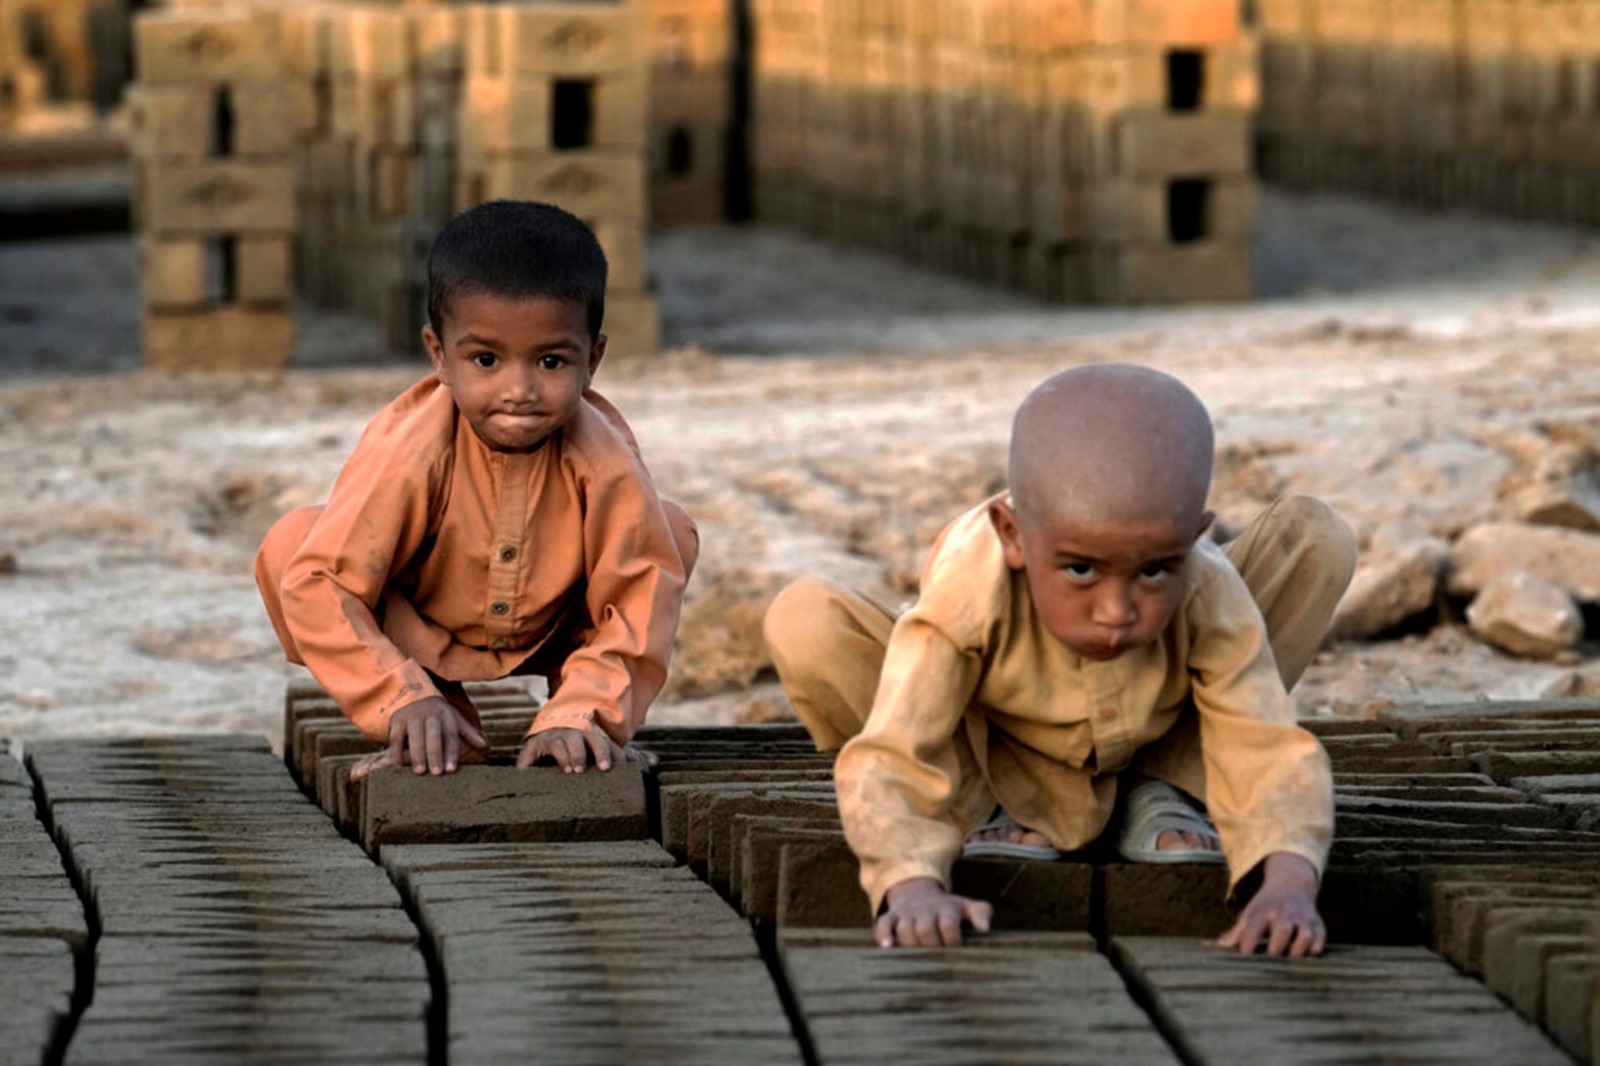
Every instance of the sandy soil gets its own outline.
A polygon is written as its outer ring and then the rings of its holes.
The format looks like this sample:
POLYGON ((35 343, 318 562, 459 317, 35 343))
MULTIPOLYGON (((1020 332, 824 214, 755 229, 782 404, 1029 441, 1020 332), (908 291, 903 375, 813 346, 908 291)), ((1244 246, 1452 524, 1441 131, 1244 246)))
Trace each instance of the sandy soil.
MULTIPOLYGON (((703 526, 703 563, 692 584, 672 679, 653 720, 703 722, 784 714, 759 644, 757 620, 770 593, 795 574, 821 573, 895 600, 913 592, 921 554, 943 521, 999 486, 1010 411, 1031 386, 1057 368, 1090 360, 1138 361, 1181 375, 1211 406, 1220 430, 1216 503, 1224 528, 1236 530, 1271 497, 1286 490, 1316 492, 1336 504, 1364 534, 1406 516, 1446 535, 1496 513, 1496 485, 1515 468, 1516 441, 1600 425, 1600 242, 1590 235, 1457 215, 1414 215, 1340 199, 1267 196, 1257 263, 1264 300, 1249 306, 1153 311, 1062 309, 772 231, 717 229, 665 233, 652 248, 673 353, 649 364, 607 363, 599 385, 629 414, 663 490, 689 507, 703 526)), ((368 322, 306 310, 296 370, 278 377, 172 378, 139 370, 133 246, 125 237, 0 246, 0 736, 242 730, 275 735, 287 676, 248 572, 254 544, 277 513, 322 497, 370 413, 421 373, 421 357, 384 354, 368 322)), ((1527 697, 1600 691, 1600 645, 1557 663, 1520 662, 1488 650, 1455 624, 1398 640, 1328 647, 1295 693, 1303 714, 1357 714, 1381 701, 1527 697)))

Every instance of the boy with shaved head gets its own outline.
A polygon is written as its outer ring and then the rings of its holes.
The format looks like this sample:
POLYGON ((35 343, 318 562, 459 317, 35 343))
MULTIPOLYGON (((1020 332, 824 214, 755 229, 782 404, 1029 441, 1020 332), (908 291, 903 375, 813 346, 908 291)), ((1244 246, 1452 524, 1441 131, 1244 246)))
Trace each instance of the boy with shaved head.
POLYGON ((1218 944, 1248 953, 1320 954, 1326 935, 1315 897, 1332 836, 1332 786, 1328 761, 1316 739, 1297 725, 1288 692, 1318 647, 1354 568, 1356 544, 1347 525, 1318 500, 1281 499, 1224 549, 1205 539, 1214 438, 1207 410, 1191 391, 1171 376, 1135 366, 1095 365, 1061 372, 1031 392, 1015 416, 1008 469, 1009 492, 970 510, 946 528, 931 550, 917 602, 901 616, 828 582, 804 579, 783 590, 768 613, 765 631, 781 680, 820 750, 840 752, 835 769, 841 816, 876 914, 876 939, 882 946, 958 944, 963 924, 987 931, 991 906, 950 893, 950 869, 957 855, 1007 854, 1051 858, 1094 842, 1120 812, 1116 849, 1131 861, 1228 863, 1232 898, 1254 893, 1218 944))

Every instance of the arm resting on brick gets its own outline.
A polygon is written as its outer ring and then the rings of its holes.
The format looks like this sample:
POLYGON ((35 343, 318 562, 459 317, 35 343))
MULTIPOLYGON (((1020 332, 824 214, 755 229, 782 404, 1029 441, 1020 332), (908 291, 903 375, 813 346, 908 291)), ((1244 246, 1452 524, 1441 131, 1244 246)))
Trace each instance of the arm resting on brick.
POLYGON ((1230 864, 1230 892, 1271 853, 1286 852, 1304 857, 1321 876, 1332 840, 1333 810, 1331 770, 1325 752, 1314 736, 1296 724, 1293 704, 1283 686, 1261 617, 1242 582, 1217 582, 1196 600, 1206 619, 1189 656, 1207 778, 1207 804, 1230 864))
POLYGON ((950 869, 963 844, 963 830, 951 813, 951 802, 960 784, 955 738, 977 686, 982 665, 976 656, 965 653, 937 628, 918 619, 915 610, 897 622, 889 642, 875 703, 863 731, 842 748, 835 769, 841 816, 851 846, 861 863, 861 880, 876 913, 890 887, 911 877, 930 877, 949 890, 950 869))
POLYGON ((387 741, 390 716, 402 707, 438 692, 426 670, 385 636, 374 611, 394 573, 420 548, 428 529, 429 495, 427 484, 394 473, 376 448, 358 447, 337 480, 326 508, 283 574, 281 593, 286 622, 306 665, 365 736, 377 741, 387 741))
POLYGON ((590 626, 562 668, 555 693, 535 719, 530 735, 554 728, 583 728, 595 722, 618 744, 628 744, 664 683, 683 599, 686 575, 659 499, 645 482, 615 477, 593 487, 586 499, 584 531, 587 572, 585 596, 590 626))

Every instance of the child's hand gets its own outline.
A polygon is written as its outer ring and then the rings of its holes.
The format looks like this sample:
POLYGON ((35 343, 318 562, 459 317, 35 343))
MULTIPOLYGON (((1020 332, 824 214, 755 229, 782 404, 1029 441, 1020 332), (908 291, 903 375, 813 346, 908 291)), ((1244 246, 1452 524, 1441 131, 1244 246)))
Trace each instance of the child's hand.
POLYGON ((962 926, 965 921, 978 933, 989 932, 992 908, 988 902, 971 900, 945 891, 938 881, 926 876, 898 882, 886 894, 887 908, 874 927, 875 941, 879 947, 906 946, 959 946, 962 942, 962 926))
POLYGON ((605 772, 616 762, 640 762, 647 766, 655 766, 656 758, 631 746, 619 746, 596 724, 592 723, 586 728, 561 727, 546 730, 528 737, 516 763, 518 768, 531 767, 542 758, 549 757, 566 773, 581 773, 586 767, 592 751, 596 767, 605 772))
POLYGON ((482 732, 472 725, 446 700, 435 696, 422 699, 407 705, 395 713, 390 720, 389 742, 387 748, 362 761, 351 769, 351 780, 360 780, 378 768, 410 764, 416 774, 430 773, 436 775, 455 771, 459 761, 482 762, 487 760, 489 745, 482 732))
POLYGON ((1264 950, 1267 955, 1297 957, 1321 955, 1326 941, 1326 929, 1316 905, 1318 886, 1316 871, 1306 859, 1291 853, 1281 852, 1270 855, 1265 861, 1261 887, 1243 910, 1234 926, 1214 942, 1215 946, 1238 949, 1241 954, 1254 954, 1265 935, 1264 950))

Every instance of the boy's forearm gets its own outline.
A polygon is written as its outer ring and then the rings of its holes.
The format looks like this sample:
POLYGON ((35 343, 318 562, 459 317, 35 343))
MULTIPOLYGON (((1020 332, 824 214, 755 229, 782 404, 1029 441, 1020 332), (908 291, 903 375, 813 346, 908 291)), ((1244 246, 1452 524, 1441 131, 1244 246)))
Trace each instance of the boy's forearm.
POLYGON ((1270 885, 1279 885, 1308 888, 1314 894, 1320 885, 1320 876, 1316 867, 1307 858, 1292 852, 1275 852, 1267 856, 1262 865, 1262 875, 1263 887, 1270 885))

